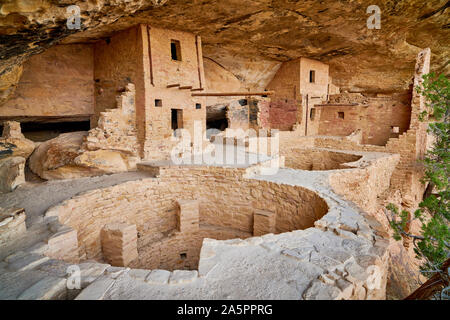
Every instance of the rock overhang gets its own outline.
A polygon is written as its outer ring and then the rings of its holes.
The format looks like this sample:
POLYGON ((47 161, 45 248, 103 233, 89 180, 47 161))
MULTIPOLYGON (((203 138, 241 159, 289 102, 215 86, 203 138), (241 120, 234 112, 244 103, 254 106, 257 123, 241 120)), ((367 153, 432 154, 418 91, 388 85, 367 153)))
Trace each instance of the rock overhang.
POLYGON ((276 71, 279 62, 305 56, 330 63, 332 76, 339 81, 338 85, 345 89, 360 91, 398 90, 407 88, 411 75, 413 58, 421 48, 430 46, 434 54, 434 69, 445 74, 449 67, 446 62, 448 30, 448 4, 443 0, 434 2, 412 1, 401 3, 379 3, 382 16, 382 27, 378 30, 368 30, 365 25, 367 18, 366 9, 372 2, 367 1, 351 3, 344 7, 339 3, 323 3, 319 1, 299 2, 277 2, 246 0, 245 5, 240 1, 229 2, 225 5, 212 1, 191 4, 182 1, 172 0, 159 7, 139 1, 125 3, 102 1, 95 5, 81 1, 72 3, 80 6, 82 26, 80 30, 69 30, 66 25, 67 14, 66 8, 44 1, 33 9, 20 5, 20 1, 13 1, 3 4, 0 16, 0 25, 3 29, 1 50, 2 61, 0 65, 2 96, 1 101, 7 100, 21 75, 21 65, 30 55, 39 53, 62 40, 66 43, 83 42, 107 38, 112 32, 125 29, 138 23, 153 23, 171 29, 180 29, 200 34, 203 38, 204 54, 224 66, 250 87, 256 87, 267 81, 266 77, 276 71))

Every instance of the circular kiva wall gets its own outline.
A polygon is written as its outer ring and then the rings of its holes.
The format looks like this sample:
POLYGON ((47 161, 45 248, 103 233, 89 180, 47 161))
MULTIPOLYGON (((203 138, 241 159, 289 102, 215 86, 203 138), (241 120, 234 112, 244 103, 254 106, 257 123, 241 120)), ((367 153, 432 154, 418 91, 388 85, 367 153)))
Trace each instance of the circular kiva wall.
MULTIPOLYGON (((245 238, 266 233, 281 233, 310 227, 328 211, 327 203, 315 193, 302 187, 285 185, 264 181, 242 178, 245 169, 212 167, 172 167, 161 171, 161 177, 128 182, 108 188, 91 191, 66 201, 48 211, 46 215, 57 215, 61 223, 68 225, 77 230, 80 255, 81 259, 93 259, 114 264, 104 256, 104 243, 102 248, 102 230, 109 226, 120 223, 130 226, 135 225, 137 230, 137 246, 138 258, 127 265, 134 268, 153 269, 196 269, 203 238, 211 238, 221 240, 236 238, 245 238), (180 210, 187 212, 180 224, 179 214, 180 210), (197 204, 198 219, 196 223, 195 208, 197 204)), ((123 243, 125 248, 129 243, 123 243)))
POLYGON ((324 150, 312 149, 303 149, 297 148, 295 149, 291 149, 283 155, 285 158, 285 166, 289 168, 303 170, 331 170, 349 168, 345 163, 353 162, 362 158, 362 156, 348 153, 324 150))

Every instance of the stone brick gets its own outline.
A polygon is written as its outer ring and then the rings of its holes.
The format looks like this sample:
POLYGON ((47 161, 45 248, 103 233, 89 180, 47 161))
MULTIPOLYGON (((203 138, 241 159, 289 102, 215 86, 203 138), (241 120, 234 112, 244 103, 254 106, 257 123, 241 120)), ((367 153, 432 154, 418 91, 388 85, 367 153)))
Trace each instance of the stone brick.
POLYGON ((138 258, 137 247, 137 236, 136 225, 131 225, 116 223, 118 224, 108 224, 103 227, 101 234, 102 249, 104 258, 113 266, 127 266, 138 258))
POLYGON ((254 236, 258 236, 263 235, 269 233, 274 233, 275 231, 276 218, 276 214, 273 212, 262 210, 256 210, 254 211, 253 220, 253 234, 254 236))
POLYGON ((199 225, 199 200, 177 200, 178 207, 177 216, 177 221, 178 231, 183 232, 193 232, 198 231, 199 225))

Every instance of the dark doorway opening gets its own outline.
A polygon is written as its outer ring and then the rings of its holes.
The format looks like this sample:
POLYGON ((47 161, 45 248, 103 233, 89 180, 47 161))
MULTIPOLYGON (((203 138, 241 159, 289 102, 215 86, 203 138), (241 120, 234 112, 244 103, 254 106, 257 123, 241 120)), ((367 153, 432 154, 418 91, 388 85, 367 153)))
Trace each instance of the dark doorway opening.
POLYGON ((38 142, 46 141, 55 138, 61 134, 64 133, 82 131, 86 131, 90 130, 90 121, 71 121, 69 122, 48 122, 44 123, 40 122, 21 122, 21 128, 22 132, 27 139, 38 142))
POLYGON ((182 115, 183 110, 179 109, 171 109, 171 126, 172 130, 175 130, 183 128, 182 115))
POLYGON ((172 60, 181 61, 181 50, 180 41, 176 40, 171 40, 171 56, 172 60))
POLYGON ((314 70, 310 70, 310 74, 309 81, 311 83, 315 83, 315 72, 314 70))
POLYGON ((207 129, 217 129, 221 131, 224 131, 227 127, 228 129, 228 122, 227 118, 221 118, 219 119, 213 119, 207 120, 207 129))

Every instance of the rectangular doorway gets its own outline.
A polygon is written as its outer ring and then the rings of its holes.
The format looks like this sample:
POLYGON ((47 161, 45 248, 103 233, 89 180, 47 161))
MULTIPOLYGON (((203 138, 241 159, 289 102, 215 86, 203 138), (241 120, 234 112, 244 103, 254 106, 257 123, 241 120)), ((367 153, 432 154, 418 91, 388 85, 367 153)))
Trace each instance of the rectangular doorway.
POLYGON ((183 128, 183 110, 179 109, 171 109, 171 127, 175 132, 175 130, 183 128))

